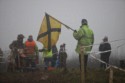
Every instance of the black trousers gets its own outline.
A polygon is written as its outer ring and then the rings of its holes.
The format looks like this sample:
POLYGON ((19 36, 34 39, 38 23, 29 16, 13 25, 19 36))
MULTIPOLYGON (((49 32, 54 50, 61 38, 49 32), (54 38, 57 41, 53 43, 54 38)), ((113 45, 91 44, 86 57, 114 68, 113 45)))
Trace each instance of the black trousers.
MULTIPOLYGON (((105 54, 101 55, 101 60, 109 64, 109 59, 110 55, 105 55, 107 54, 103 55, 105 54)), ((104 64, 106 63, 102 63, 101 62, 100 67, 105 69, 108 65, 104 64)))
MULTIPOLYGON (((88 55, 82 55, 84 58, 83 62, 84 60, 84 66, 85 70, 84 68, 86 74, 87 67, 88 55)), ((81 71, 81 54, 79 54, 79 58, 80 68, 81 71)))

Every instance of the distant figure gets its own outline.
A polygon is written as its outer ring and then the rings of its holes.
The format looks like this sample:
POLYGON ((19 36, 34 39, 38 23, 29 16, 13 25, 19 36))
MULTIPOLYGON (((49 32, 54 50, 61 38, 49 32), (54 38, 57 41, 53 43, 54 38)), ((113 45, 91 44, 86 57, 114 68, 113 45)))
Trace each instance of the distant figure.
POLYGON ((87 65, 88 57, 87 51, 91 51, 92 48, 93 47, 88 45, 93 45, 94 41, 94 36, 93 31, 89 28, 88 23, 86 19, 82 19, 80 28, 77 32, 76 29, 73 34, 74 38, 78 41, 76 49, 76 52, 79 53, 79 56, 80 68, 81 71, 81 57, 80 50, 81 46, 88 46, 90 47, 86 47, 84 53, 84 58, 85 72, 86 72, 87 65))
POLYGON ((0 56, 2 57, 3 56, 3 52, 1 48, 0 49, 0 56))
POLYGON ((25 47, 26 61, 26 66, 29 67, 36 67, 36 64, 38 63, 38 57, 39 55, 38 48, 34 40, 33 41, 33 37, 34 36, 30 35, 25 43, 25 47), (37 61, 37 63, 35 62, 37 61))
POLYGON ((52 67, 55 67, 56 66, 56 62, 58 53, 58 50, 55 44, 53 47, 52 45, 52 55, 53 53, 52 60, 52 67))
POLYGON ((60 65, 61 68, 68 69, 66 68, 66 64, 67 54, 65 48, 65 44, 62 44, 60 47, 59 55, 60 65))
POLYGON ((21 60, 20 51, 23 50, 25 46, 24 45, 23 43, 24 35, 20 34, 17 36, 17 40, 13 41, 9 46, 10 50, 11 48, 12 53, 11 53, 15 59, 16 69, 16 70, 20 70, 21 66, 21 60), (22 50, 20 50, 20 49, 21 49, 22 50))
POLYGON ((55 67, 58 68, 60 68, 60 57, 58 53, 56 63, 55 67))
MULTIPOLYGON (((99 47, 99 51, 101 51, 101 52, 111 50, 111 46, 109 42, 108 43, 108 38, 109 37, 105 36, 102 43, 101 43, 99 47)), ((109 64, 109 59, 111 52, 112 51, 101 53, 101 60, 102 60, 107 63, 109 64)), ((105 68, 109 65, 107 65, 103 63, 102 62, 100 66, 101 68, 105 68)))

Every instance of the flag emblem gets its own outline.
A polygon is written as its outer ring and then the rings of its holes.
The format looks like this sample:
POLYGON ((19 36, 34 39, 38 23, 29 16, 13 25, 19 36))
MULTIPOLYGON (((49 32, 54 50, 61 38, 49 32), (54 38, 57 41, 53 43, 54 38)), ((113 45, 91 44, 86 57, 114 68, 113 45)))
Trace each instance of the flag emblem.
POLYGON ((59 38, 59 36, 61 32, 61 23, 59 21, 47 14, 45 14, 44 18, 41 25, 38 35, 37 40, 38 41, 42 43, 44 47, 45 48, 49 50, 51 50, 52 46, 56 45, 57 42, 59 38))

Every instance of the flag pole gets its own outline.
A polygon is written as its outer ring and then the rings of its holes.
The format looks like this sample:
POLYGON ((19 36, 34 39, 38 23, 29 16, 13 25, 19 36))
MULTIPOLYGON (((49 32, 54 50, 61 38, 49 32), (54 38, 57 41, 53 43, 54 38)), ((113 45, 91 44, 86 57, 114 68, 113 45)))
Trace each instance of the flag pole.
POLYGON ((44 14, 47 14, 55 20, 62 24, 63 25, 68 29, 73 30, 71 31, 75 31, 75 30, 65 24, 53 17, 47 13, 44 14))

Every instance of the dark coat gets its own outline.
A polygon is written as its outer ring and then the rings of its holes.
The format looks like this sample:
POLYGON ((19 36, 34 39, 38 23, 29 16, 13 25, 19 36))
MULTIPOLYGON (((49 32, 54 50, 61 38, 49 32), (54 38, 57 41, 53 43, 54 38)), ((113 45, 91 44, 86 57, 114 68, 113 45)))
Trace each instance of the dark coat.
MULTIPOLYGON (((111 46, 108 42, 106 43, 101 43, 99 47, 99 51, 103 51, 111 50, 111 46)), ((111 51, 105 53, 101 53, 101 56, 110 56, 111 52, 111 51)))
POLYGON ((21 49, 25 47, 23 43, 24 42, 20 42, 16 40, 12 42, 9 46, 10 49, 14 48, 21 49))

